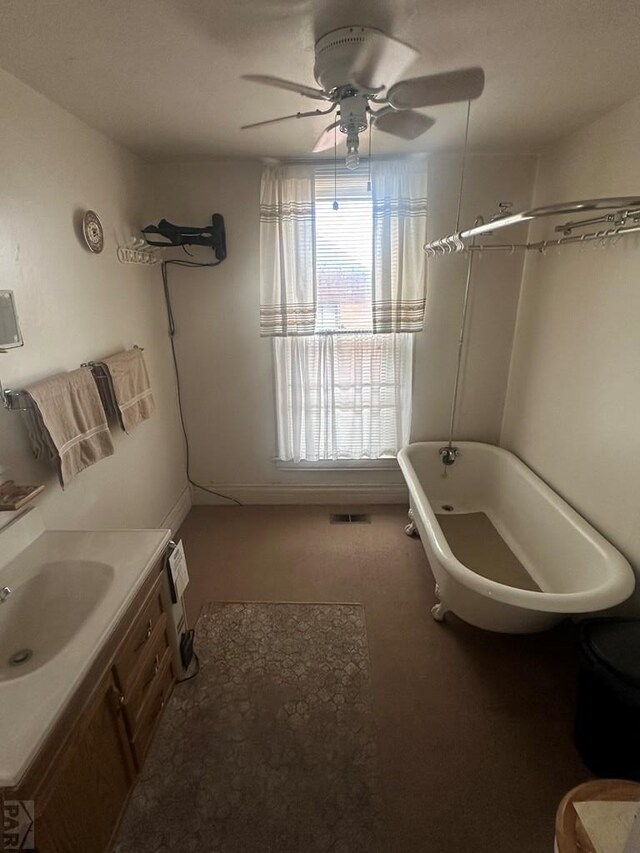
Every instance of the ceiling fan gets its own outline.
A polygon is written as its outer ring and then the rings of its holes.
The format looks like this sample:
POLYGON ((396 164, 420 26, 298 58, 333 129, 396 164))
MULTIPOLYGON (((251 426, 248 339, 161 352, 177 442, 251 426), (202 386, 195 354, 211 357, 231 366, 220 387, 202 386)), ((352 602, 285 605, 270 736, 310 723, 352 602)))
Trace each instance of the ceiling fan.
POLYGON ((415 109, 477 99, 484 90, 484 72, 479 66, 397 81, 419 54, 416 49, 373 28, 353 26, 330 31, 315 43, 314 77, 321 88, 314 88, 272 76, 248 74, 243 79, 291 91, 318 101, 328 101, 328 108, 300 112, 243 126, 242 130, 294 119, 336 113, 337 119, 328 125, 315 143, 313 152, 320 152, 333 147, 337 129, 346 135, 347 151, 345 164, 347 168, 356 168, 359 162, 359 134, 371 124, 375 128, 403 139, 412 140, 426 132, 435 123, 434 119, 415 109))

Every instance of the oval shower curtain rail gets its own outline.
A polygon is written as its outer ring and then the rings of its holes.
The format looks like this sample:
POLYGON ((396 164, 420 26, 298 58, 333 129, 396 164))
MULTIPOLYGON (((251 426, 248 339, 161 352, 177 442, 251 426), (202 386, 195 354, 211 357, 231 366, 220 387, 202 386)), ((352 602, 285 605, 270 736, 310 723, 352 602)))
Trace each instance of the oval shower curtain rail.
POLYGON ((447 443, 439 451, 444 468, 443 473, 445 477, 448 467, 455 463, 459 450, 453 445, 459 396, 461 372, 474 261, 477 253, 488 251, 506 251, 512 253, 517 249, 534 249, 544 252, 546 248, 565 244, 607 239, 640 231, 640 197, 613 197, 563 203, 535 208, 516 214, 498 217, 486 223, 478 216, 472 228, 428 243, 423 247, 428 256, 464 252, 468 252, 467 271, 458 343, 457 359, 447 443), (558 238, 529 243, 500 243, 483 244, 475 242, 478 237, 491 236, 494 232, 525 222, 547 217, 589 212, 595 211, 615 211, 577 221, 570 221, 556 227, 556 232, 561 232, 564 236, 558 238), (610 227, 599 231, 571 234, 575 230, 597 223, 608 223, 610 227), (624 225, 630 219, 634 225, 624 225), (472 241, 468 246, 465 240, 472 241))
POLYGON ((466 230, 427 243, 422 247, 429 257, 466 251, 507 251, 512 252, 518 249, 535 249, 543 252, 545 248, 571 243, 606 239, 640 231, 640 196, 603 198, 561 203, 539 207, 484 222, 466 230), (562 232, 566 236, 532 243, 478 244, 474 242, 477 237, 490 236, 496 231, 542 218, 588 212, 595 211, 616 211, 580 221, 571 221, 556 227, 556 231, 562 232), (601 230, 572 236, 572 231, 582 226, 599 222, 608 223, 614 226, 601 230), (637 224, 630 226, 623 225, 630 217, 637 224), (466 245, 469 240, 473 241, 473 245, 466 245))

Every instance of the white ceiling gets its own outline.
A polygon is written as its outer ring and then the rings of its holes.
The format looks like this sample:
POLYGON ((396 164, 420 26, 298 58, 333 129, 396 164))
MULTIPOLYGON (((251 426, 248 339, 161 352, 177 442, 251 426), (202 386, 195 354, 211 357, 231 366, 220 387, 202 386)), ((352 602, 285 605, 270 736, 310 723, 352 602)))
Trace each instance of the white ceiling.
MULTIPOLYGON (((369 0, 127 0, 3 0, 0 9, 0 65, 71 112, 149 161, 188 160, 222 157, 305 157, 326 121, 318 118, 287 122, 262 129, 239 131, 239 125, 318 106, 295 94, 270 89, 239 79, 242 73, 266 73, 313 85, 313 47, 315 39, 330 29, 351 24, 376 26, 418 48, 422 55, 407 73, 407 77, 478 64, 484 67, 487 80, 485 93, 471 108, 471 141, 475 150, 536 152, 546 143, 640 93, 639 33, 640 5, 636 0, 369 0)), ((430 109, 437 122, 433 129, 411 144, 380 133, 373 140, 379 153, 459 149, 462 140, 465 104, 430 109)))

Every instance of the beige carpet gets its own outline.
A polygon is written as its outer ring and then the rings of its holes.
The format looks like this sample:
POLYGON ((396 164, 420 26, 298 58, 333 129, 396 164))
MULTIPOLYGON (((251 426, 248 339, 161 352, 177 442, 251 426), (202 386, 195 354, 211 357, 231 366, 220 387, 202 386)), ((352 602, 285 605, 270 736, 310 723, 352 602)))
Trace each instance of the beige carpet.
POLYGON ((350 604, 209 603, 196 626, 196 644, 202 668, 196 678, 177 686, 164 715, 152 749, 128 807, 116 847, 117 853, 187 853, 380 853, 388 846, 382 842, 383 825, 377 765, 376 732, 372 713, 368 649, 362 606, 350 604))
POLYGON ((454 556, 468 568, 486 578, 508 586, 525 590, 542 591, 504 541, 486 514, 481 512, 474 513, 438 514, 437 518, 454 556))
POLYGON ((192 625, 203 605, 210 601, 361 601, 365 610, 382 791, 389 834, 389 853, 546 853, 552 850, 555 809, 566 790, 590 777, 575 750, 572 737, 577 662, 575 633, 570 622, 541 635, 509 637, 476 630, 448 614, 444 625, 433 622, 428 609, 434 604, 433 579, 420 541, 405 536, 406 506, 372 506, 361 508, 372 515, 371 525, 330 525, 329 512, 360 511, 359 507, 296 506, 206 507, 194 507, 180 532, 185 545, 191 579, 186 595, 192 625))

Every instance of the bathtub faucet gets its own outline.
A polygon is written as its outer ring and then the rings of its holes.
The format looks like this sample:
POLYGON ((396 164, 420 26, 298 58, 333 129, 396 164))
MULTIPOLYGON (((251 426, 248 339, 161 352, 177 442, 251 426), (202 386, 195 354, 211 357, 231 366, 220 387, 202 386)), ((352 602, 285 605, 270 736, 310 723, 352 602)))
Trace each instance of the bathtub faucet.
POLYGON ((459 448, 452 446, 448 445, 440 448, 439 450, 439 454, 442 461, 443 465, 450 466, 454 464, 459 453, 459 448))

